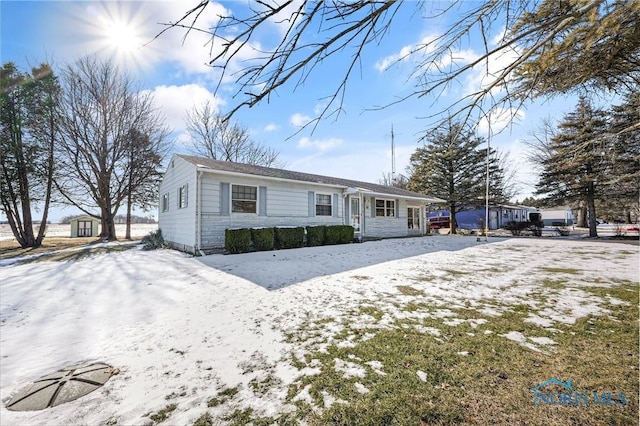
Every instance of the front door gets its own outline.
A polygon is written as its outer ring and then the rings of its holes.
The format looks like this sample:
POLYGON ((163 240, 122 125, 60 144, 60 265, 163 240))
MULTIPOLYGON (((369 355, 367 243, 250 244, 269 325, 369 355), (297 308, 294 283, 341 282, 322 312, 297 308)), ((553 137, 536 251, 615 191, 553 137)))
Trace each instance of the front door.
POLYGON ((361 218, 360 205, 360 201, 359 197, 352 196, 350 199, 350 224, 354 227, 354 231, 356 234, 361 233, 361 218))
POLYGON ((408 207, 407 221, 408 227, 408 232, 412 234, 421 233, 420 214, 420 207, 408 207))

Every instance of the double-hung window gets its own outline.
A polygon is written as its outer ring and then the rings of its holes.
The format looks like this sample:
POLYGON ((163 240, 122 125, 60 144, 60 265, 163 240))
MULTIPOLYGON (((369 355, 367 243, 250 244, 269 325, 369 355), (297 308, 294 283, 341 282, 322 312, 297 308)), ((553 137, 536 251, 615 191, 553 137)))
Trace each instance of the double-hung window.
POLYGON ((332 198, 330 194, 315 194, 316 202, 316 216, 332 216, 332 198))
POLYGON ((395 200, 376 199, 375 201, 376 217, 395 217, 395 200))
POLYGON ((232 185, 232 213, 257 213, 257 187, 253 186, 237 185, 232 185))

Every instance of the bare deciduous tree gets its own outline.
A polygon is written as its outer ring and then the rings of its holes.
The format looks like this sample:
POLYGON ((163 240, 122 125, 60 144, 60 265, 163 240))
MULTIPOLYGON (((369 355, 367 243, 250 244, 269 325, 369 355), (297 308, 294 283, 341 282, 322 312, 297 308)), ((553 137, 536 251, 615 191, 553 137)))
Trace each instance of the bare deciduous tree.
POLYGON ((101 61, 94 57, 85 57, 67 66, 63 72, 64 85, 61 153, 58 162, 61 168, 55 184, 66 200, 84 212, 101 219, 101 239, 116 240, 114 217, 129 194, 145 183, 147 176, 140 170, 155 170, 166 152, 168 131, 155 107, 150 93, 141 92, 130 76, 120 71, 111 61, 101 61), (140 138, 132 138, 132 129, 145 136, 146 146, 141 150, 137 143, 140 138), (132 151, 132 143, 136 144, 132 151))
POLYGON ((436 96, 450 89, 452 85, 472 72, 484 69, 485 78, 475 89, 441 112, 444 117, 458 116, 463 122, 470 117, 476 120, 496 110, 516 112, 527 99, 584 89, 605 90, 639 86, 640 79, 640 2, 612 0, 568 1, 560 4, 555 0, 495 0, 484 2, 468 2, 461 0, 443 3, 442 9, 435 3, 425 1, 369 0, 337 1, 288 0, 277 2, 261 1, 249 4, 249 8, 235 7, 212 28, 198 27, 198 19, 210 2, 202 0, 177 20, 169 24, 161 33, 173 28, 206 33, 212 36, 211 66, 220 71, 220 85, 229 77, 238 84, 233 98, 239 100, 226 116, 231 116, 240 108, 256 105, 284 87, 294 89, 312 78, 318 78, 322 62, 339 52, 351 54, 342 64, 337 83, 324 98, 325 107, 315 119, 306 124, 315 126, 320 118, 341 113, 348 81, 361 65, 362 58, 390 32, 392 24, 406 25, 398 16, 401 9, 410 9, 424 20, 435 25, 444 17, 452 22, 438 36, 426 39, 398 55, 390 65, 412 58, 416 65, 410 78, 415 81, 414 91, 390 104, 428 95, 436 96), (482 40, 482 51, 472 58, 463 61, 458 54, 470 38, 482 40), (281 28, 281 35, 271 48, 257 39, 276 22, 281 28), (238 71, 235 60, 247 56, 246 51, 257 51, 257 57, 243 62, 238 71))
POLYGON ((186 127, 191 139, 191 150, 193 154, 224 161, 230 161, 263 166, 283 166, 278 161, 278 152, 268 147, 262 146, 253 140, 248 129, 237 123, 231 123, 218 113, 208 101, 199 106, 195 106, 187 112, 186 121, 186 127))

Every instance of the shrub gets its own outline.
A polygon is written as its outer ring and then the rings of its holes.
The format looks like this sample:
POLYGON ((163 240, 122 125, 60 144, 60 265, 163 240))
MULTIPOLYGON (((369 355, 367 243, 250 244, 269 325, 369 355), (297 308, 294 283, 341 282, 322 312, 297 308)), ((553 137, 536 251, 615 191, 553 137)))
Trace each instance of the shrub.
POLYGON ((251 247, 251 233, 250 229, 245 228, 241 229, 225 229, 225 248, 228 252, 233 254, 249 252, 251 247))
POLYGON ((352 242, 354 237, 354 228, 349 225, 333 225, 326 227, 324 244, 328 245, 339 244, 344 244, 352 242))
POLYGON ((163 237, 161 229, 151 232, 142 238, 141 242, 143 250, 153 250, 162 248, 166 247, 166 243, 163 237))
POLYGON ((279 249, 298 248, 304 246, 304 227, 286 228, 279 228, 275 227, 274 230, 275 248, 279 249))
POLYGON ((307 246, 319 246, 324 244, 326 225, 321 225, 319 226, 306 226, 307 236, 307 246))
POLYGON ((265 251, 274 249, 274 228, 256 228, 251 230, 251 239, 253 244, 253 248, 258 251, 265 251))

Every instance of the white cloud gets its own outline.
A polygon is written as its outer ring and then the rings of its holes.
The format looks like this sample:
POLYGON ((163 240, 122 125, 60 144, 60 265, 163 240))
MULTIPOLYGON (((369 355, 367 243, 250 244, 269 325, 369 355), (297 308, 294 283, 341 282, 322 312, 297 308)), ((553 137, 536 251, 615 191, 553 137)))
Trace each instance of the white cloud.
POLYGON ((302 149, 310 149, 322 152, 325 152, 330 150, 341 145, 343 142, 341 139, 335 138, 320 139, 316 140, 312 140, 307 137, 302 137, 298 142, 297 146, 302 149))
POLYGON ((427 35, 414 44, 403 46, 398 52, 385 57, 378 61, 373 67, 380 72, 384 72, 393 64, 406 61, 412 58, 416 59, 414 54, 429 54, 434 52, 437 47, 436 41, 437 37, 436 35, 427 35))
POLYGON ((264 127, 264 131, 267 132, 271 132, 275 131, 279 129, 279 126, 273 123, 269 123, 264 127))
POLYGON ((152 93, 156 106, 162 110, 166 117, 168 126, 174 130, 179 131, 185 128, 185 119, 186 111, 196 105, 200 105, 206 101, 210 101, 211 105, 217 108, 225 104, 223 100, 217 97, 206 88, 196 84, 190 84, 186 85, 178 86, 173 85, 169 86, 158 86, 152 91, 145 91, 152 93))
POLYGON ((294 113, 290 118, 290 124, 295 127, 302 127, 309 123, 312 119, 312 118, 306 115, 299 113, 294 113))
POLYGON ((381 72, 385 71, 393 64, 400 61, 406 60, 414 47, 412 45, 408 45, 401 48, 399 52, 385 57, 375 63, 375 69, 381 72))

